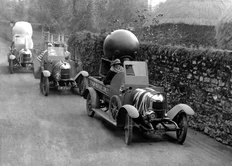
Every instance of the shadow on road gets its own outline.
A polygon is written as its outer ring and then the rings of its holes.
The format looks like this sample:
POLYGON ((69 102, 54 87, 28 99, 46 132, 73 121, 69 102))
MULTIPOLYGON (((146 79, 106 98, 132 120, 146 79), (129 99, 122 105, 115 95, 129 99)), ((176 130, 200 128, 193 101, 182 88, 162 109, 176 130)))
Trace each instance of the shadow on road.
POLYGON ((4 63, 5 64, 0 64, 0 74, 8 75, 21 74, 33 74, 33 72, 28 70, 16 69, 15 69, 13 74, 10 74, 9 68, 8 64, 4 63))
MULTIPOLYGON (((178 144, 175 137, 175 132, 170 133, 170 132, 167 134, 153 134, 147 135, 142 132, 139 128, 135 127, 133 129, 133 138, 132 142, 137 144, 140 143, 148 143, 150 144, 164 142, 170 142, 176 144, 178 144)), ((111 135, 112 135, 117 139, 124 139, 124 130, 117 127, 113 125, 99 116, 97 115, 95 115, 94 118, 95 119, 101 123, 101 126, 107 130, 108 130, 111 135)))
POLYGON ((0 64, 0 74, 2 74, 6 75, 10 74, 8 66, 5 64, 0 64))

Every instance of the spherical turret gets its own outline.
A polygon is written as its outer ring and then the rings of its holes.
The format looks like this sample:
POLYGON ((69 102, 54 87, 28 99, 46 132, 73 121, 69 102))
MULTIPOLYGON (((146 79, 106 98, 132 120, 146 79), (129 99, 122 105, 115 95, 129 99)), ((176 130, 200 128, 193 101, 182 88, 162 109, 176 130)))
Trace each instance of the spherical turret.
POLYGON ((130 58, 131 60, 135 59, 135 57, 139 47, 139 42, 136 36, 131 32, 127 30, 121 29, 120 29, 113 32, 107 36, 104 42, 103 48, 104 54, 104 56, 111 60, 114 59, 119 58, 117 59, 130 58))

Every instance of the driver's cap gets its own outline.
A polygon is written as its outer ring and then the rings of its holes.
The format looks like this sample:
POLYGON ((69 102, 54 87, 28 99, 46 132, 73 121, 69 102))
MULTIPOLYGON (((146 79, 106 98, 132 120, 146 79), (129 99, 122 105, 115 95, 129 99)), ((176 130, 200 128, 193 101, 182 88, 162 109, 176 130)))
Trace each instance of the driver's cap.
POLYGON ((111 62, 111 66, 119 64, 121 64, 121 61, 119 59, 115 59, 115 60, 111 62))

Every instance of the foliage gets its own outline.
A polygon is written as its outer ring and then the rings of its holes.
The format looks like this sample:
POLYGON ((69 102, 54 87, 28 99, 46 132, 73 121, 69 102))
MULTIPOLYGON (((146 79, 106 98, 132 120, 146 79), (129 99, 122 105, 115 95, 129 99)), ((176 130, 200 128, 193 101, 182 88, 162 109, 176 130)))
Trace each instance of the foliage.
POLYGON ((96 30, 95 29, 93 26, 92 19, 92 1, 82 0, 69 0, 69 5, 72 4, 72 9, 71 11, 69 20, 67 24, 66 24, 69 31, 69 32, 73 33, 77 31, 87 30, 92 31, 96 30))
POLYGON ((0 0, 6 8, 0 6, 0 15, 8 20, 12 20, 14 18, 15 21, 23 20, 39 24, 46 30, 48 30, 53 33, 60 33, 71 34, 80 31, 87 30, 93 32, 110 32, 116 29, 129 29, 137 36, 140 41, 148 41, 160 44, 172 44, 184 45, 190 47, 194 46, 195 47, 215 47, 216 43, 214 38, 215 32, 211 27, 203 25, 201 26, 175 23, 178 15, 179 21, 189 20, 193 23, 198 14, 201 13, 202 19, 196 19, 198 20, 197 24, 203 24, 202 20, 205 20, 205 24, 211 20, 215 21, 217 14, 217 18, 225 6, 229 4, 228 0, 224 0, 219 3, 217 9, 215 6, 216 2, 209 3, 209 0, 205 0, 201 2, 195 0, 190 2, 190 0, 186 1, 176 0, 172 1, 168 0, 158 8, 156 8, 156 12, 151 12, 144 0, 61 0, 22 0, 18 1, 14 0, 0 0), (215 9, 216 14, 211 15, 213 9, 215 9), (166 24, 164 20, 174 24, 166 24), (185 9, 190 13, 181 12, 185 9), (210 10, 204 10, 206 5, 210 10), (176 11, 176 6, 180 8, 176 11))
POLYGON ((219 48, 224 49, 232 49, 232 17, 231 11, 232 9, 232 5, 222 16, 218 22, 216 28, 216 37, 219 48))
POLYGON ((142 5, 139 9, 138 6, 134 2, 127 0, 129 1, 121 0, 115 1, 109 0, 102 0, 100 1, 95 1, 94 5, 95 7, 93 12, 96 13, 94 19, 96 26, 100 29, 106 29, 107 31, 111 31, 115 29, 124 28, 134 27, 135 23, 136 22, 138 18, 135 18, 139 15, 135 13, 140 9, 144 8, 142 5), (106 1, 106 5, 102 5, 102 1, 106 1), (106 19, 101 19, 104 18, 106 19))
POLYGON ((157 44, 164 45, 180 45, 188 47, 216 47, 217 45, 215 38, 215 34, 216 34, 214 27, 210 26, 194 25, 183 24, 179 23, 180 24, 163 24, 152 26, 150 28, 149 33, 145 33, 150 35, 144 36, 143 40, 148 41, 150 41, 157 44))
POLYGON ((34 17, 35 21, 47 26, 51 28, 49 29, 53 31, 61 32, 65 29, 65 25, 64 23, 68 16, 68 13, 66 9, 67 5, 63 0, 48 0, 50 1, 44 0, 32 0, 34 1, 29 1, 29 8, 28 8, 30 15, 34 17))
POLYGON ((14 21, 24 20, 27 21, 41 24, 50 28, 50 30, 59 32, 72 33, 76 31, 88 30, 94 32, 107 31, 111 31, 115 29, 122 28, 130 29, 141 28, 147 21, 150 22, 153 16, 147 10, 146 3, 142 0, 133 0, 68 0, 23 0, 19 1, 13 0, 10 1, 6 0, 0 0, 4 2, 8 10, 1 10, 9 20, 14 19, 14 21))
POLYGON ((222 14, 232 3, 230 0, 199 0, 167 0, 165 3, 161 4, 157 10, 155 12, 157 15, 161 13, 161 14, 165 15, 160 19, 160 23, 183 23, 193 25, 205 25, 212 26, 216 25, 218 20, 222 14))
POLYGON ((91 75, 97 75, 98 73, 99 67, 100 66, 95 64, 99 64, 100 59, 103 55, 103 43, 106 36, 106 34, 101 34, 101 35, 89 32, 90 31, 83 31, 74 34, 69 38, 68 42, 69 48, 69 52, 70 50, 72 57, 70 57, 74 60, 81 61, 84 70, 88 70, 91 75))

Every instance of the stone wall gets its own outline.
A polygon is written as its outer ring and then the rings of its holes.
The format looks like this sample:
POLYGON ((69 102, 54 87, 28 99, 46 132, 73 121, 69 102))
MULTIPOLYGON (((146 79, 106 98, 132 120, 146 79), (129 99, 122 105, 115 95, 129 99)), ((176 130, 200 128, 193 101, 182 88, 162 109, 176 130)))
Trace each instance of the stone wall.
POLYGON ((192 50, 178 47, 158 46, 141 44, 140 55, 148 59, 149 72, 150 76, 150 84, 165 86, 169 97, 170 106, 180 103, 187 103, 195 110, 196 114, 189 118, 189 125, 195 129, 202 131, 217 140, 226 144, 232 145, 232 80, 231 76, 232 60, 232 52, 209 50, 192 50))
MULTIPOLYGON (((194 116, 189 117, 189 126, 206 134, 225 144, 232 146, 232 79, 231 75, 232 61, 232 52, 216 50, 203 50, 189 49, 181 47, 162 46, 143 43, 142 42, 137 60, 148 60, 149 74, 150 83, 154 85, 160 85, 165 87, 168 95, 169 107, 170 108, 179 103, 185 103, 191 106, 195 112, 194 116)), ((98 72, 100 59, 103 55, 102 47, 104 39, 106 35, 97 35, 89 33, 85 33, 80 36, 76 35, 72 36, 69 41, 70 50, 73 55, 73 58, 79 59, 82 61, 84 69, 88 71, 92 75, 97 75, 98 72)))

